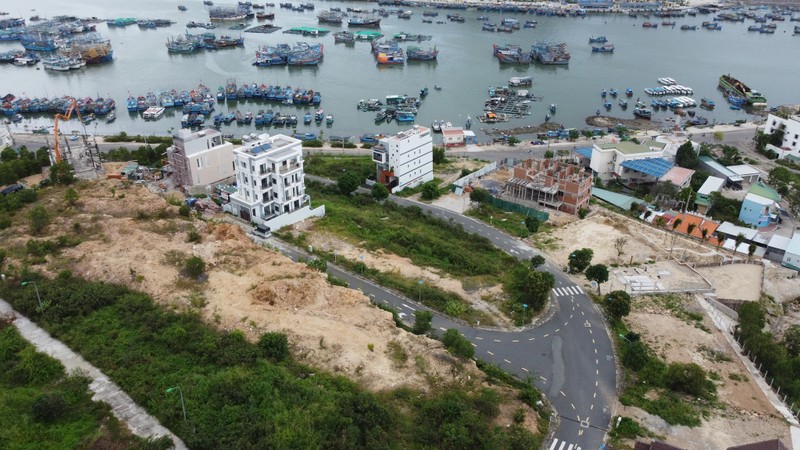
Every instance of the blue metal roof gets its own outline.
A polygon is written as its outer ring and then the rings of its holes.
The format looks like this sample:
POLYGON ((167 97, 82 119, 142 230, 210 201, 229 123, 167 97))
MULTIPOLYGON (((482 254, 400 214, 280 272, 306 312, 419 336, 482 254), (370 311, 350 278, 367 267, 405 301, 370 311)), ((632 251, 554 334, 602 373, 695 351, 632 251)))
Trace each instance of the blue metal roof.
POLYGON ((588 159, 591 159, 592 151, 592 147, 582 147, 584 148, 579 148, 575 149, 575 152, 580 155, 588 159))
POLYGON ((628 160, 622 162, 621 166, 639 172, 659 178, 668 172, 672 168, 674 164, 662 158, 646 158, 642 159, 628 160))

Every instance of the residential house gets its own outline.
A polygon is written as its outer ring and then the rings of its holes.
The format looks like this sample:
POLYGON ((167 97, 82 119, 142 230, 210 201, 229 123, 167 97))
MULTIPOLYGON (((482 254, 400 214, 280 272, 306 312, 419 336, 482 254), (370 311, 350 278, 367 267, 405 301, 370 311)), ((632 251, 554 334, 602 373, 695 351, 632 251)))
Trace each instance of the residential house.
POLYGON ((552 159, 528 159, 513 168, 513 176, 505 183, 504 192, 509 197, 533 203, 537 206, 544 206, 572 214, 578 214, 579 210, 588 207, 592 191, 592 176, 590 172, 576 165, 552 159))
POLYGON ((765 134, 772 134, 774 130, 784 130, 783 142, 779 147, 785 151, 778 152, 780 157, 793 156, 795 159, 800 158, 800 116, 792 115, 785 119, 775 115, 769 114, 763 130, 765 134))
POLYGON ((677 233, 684 234, 698 239, 703 241, 703 230, 705 230, 705 241, 712 245, 716 245, 718 241, 715 234, 720 224, 710 219, 700 215, 689 213, 678 213, 671 217, 673 218, 667 223, 667 227, 677 233), (678 226, 674 226, 677 220, 681 221, 678 226))
POLYGON ((653 141, 648 141, 641 143, 636 143, 632 141, 622 141, 605 144, 595 144, 592 148, 590 167, 595 175, 605 182, 616 179, 626 184, 642 184, 653 183, 663 176, 675 165, 663 157, 665 144, 653 141))
POLYGON ((673 166, 666 174, 659 178, 659 182, 668 182, 678 187, 678 189, 683 189, 690 186, 692 177, 695 172, 694 170, 677 166, 673 166))
POLYGON ((777 234, 772 236, 768 242, 764 258, 779 263, 783 262, 786 250, 792 238, 789 237, 778 235, 777 234))
POLYGON ((720 192, 725 183, 724 179, 713 176, 709 176, 703 184, 698 190, 695 197, 695 203, 698 213, 705 214, 711 206, 711 197, 714 192, 720 192))
POLYGON ((800 271, 800 233, 795 233, 792 237, 787 247, 786 246, 784 257, 782 261, 782 265, 795 270, 800 271))
POLYGON ((725 180, 725 186, 734 189, 741 189, 743 178, 737 174, 710 157, 706 156, 700 156, 699 158, 701 167, 715 176, 725 180))
POLYGON ((429 181, 433 180, 433 152, 432 135, 429 128, 416 125, 411 129, 380 139, 378 144, 372 147, 372 160, 377 163, 377 181, 386 185, 390 192, 395 193, 407 188, 412 188, 429 181))
POLYGON ((743 200, 738 219, 747 224, 760 228, 766 227, 777 220, 778 215, 776 201, 752 193, 748 193, 743 200))
POLYGON ((4 129, 0 129, 0 150, 4 149, 13 145, 13 141, 11 135, 9 131, 4 129))
POLYGON ((261 134, 256 141, 249 142, 233 150, 236 172, 237 191, 229 196, 230 200, 225 209, 244 220, 268 227, 273 230, 289 225, 313 216, 323 216, 325 212, 324 205, 312 210, 310 206, 310 197, 305 194, 304 175, 304 164, 301 141, 290 136, 261 134))
POLYGON ((206 187, 234 177, 233 156, 234 144, 224 141, 220 132, 213 129, 206 129, 194 131, 187 129, 180 129, 173 137, 173 145, 167 149, 167 156, 175 184, 189 191, 206 189, 206 187), (191 189, 196 187, 201 189, 191 189))
POLYGON ((758 182, 763 176, 762 172, 748 164, 743 164, 741 165, 737 165, 727 166, 727 169, 741 177, 743 182, 749 184, 758 182))
POLYGON ((466 141, 464 130, 460 127, 443 127, 442 130, 443 139, 443 143, 445 147, 449 147, 460 146, 465 145, 466 141))
POLYGON ((778 439, 773 439, 747 444, 741 445, 728 447, 727 450, 788 450, 786 446, 778 439))

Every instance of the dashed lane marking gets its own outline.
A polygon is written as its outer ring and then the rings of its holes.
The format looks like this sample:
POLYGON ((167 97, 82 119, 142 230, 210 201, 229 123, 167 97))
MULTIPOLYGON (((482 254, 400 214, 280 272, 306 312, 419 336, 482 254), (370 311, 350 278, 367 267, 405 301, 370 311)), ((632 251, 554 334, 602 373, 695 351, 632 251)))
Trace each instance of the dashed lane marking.
POLYGON ((483 338, 481 337, 477 337, 474 339, 479 340, 483 340, 483 338))
POLYGON ((446 328, 442 327, 440 327, 440 330, 443 331, 447 331, 446 328))
POLYGON ((573 402, 572 404, 571 402, 571 406, 573 410, 576 410, 576 408, 573 402))
POLYGON ((504 358, 504 362, 509 363, 507 364, 511 364, 511 362, 509 360, 505 359, 504 358))
POLYGON ((561 395, 565 397, 566 396, 564 392, 563 391, 563 390, 559 392, 560 394, 561 395))
POLYGON ((494 339, 493 341, 498 343, 502 342, 502 341, 498 339, 494 339))
POLYGON ((535 337, 531 337, 533 338, 529 338, 529 341, 531 341, 535 340, 535 337))
POLYGON ((548 337, 549 336, 549 332, 548 334, 543 335, 543 337, 548 337))
POLYGON ((513 341, 512 339, 512 343, 518 343, 519 341, 518 339, 514 339, 513 341))
POLYGON ((530 371, 526 368, 522 367, 521 369, 526 372, 528 372, 530 371))

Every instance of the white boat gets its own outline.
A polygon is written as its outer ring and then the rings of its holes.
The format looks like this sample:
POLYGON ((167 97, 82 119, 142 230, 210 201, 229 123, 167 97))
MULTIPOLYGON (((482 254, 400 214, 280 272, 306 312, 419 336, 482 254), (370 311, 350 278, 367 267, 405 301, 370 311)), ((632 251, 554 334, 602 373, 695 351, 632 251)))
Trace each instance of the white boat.
POLYGON ((666 86, 675 85, 676 83, 676 81, 674 79, 666 77, 662 78, 659 78, 658 81, 659 83, 664 85, 666 86))
POLYGON ((163 115, 165 108, 161 107, 150 107, 141 114, 144 119, 157 119, 163 115))
POLYGON ((70 71, 71 67, 70 63, 62 58, 54 57, 42 60, 43 65, 46 70, 61 71, 70 71))

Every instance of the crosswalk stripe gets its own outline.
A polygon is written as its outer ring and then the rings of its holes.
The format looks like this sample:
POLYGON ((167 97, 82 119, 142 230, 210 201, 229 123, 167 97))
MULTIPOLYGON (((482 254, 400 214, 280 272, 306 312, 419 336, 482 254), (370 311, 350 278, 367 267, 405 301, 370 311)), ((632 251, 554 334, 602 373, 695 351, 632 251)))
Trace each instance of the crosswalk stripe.
POLYGON ((563 450, 566 444, 565 440, 564 442, 563 440, 560 446, 559 445, 559 450, 563 450))
POLYGON ((567 450, 572 450, 574 446, 575 445, 571 444, 569 445, 567 450))
POLYGON ((576 288, 580 294, 583 294, 583 292, 581 288, 576 286, 576 288))
POLYGON ((558 442, 558 440, 554 440, 549 448, 549 450, 554 450, 558 442))
POLYGON ((566 441, 558 441, 560 440, 558 439, 554 439, 551 444, 548 450, 555 450, 558 445, 558 450, 564 450, 564 449, 566 445, 567 447, 566 450, 581 450, 581 447, 576 444, 568 444, 568 446, 566 441), (559 447, 559 442, 562 444, 559 447))

